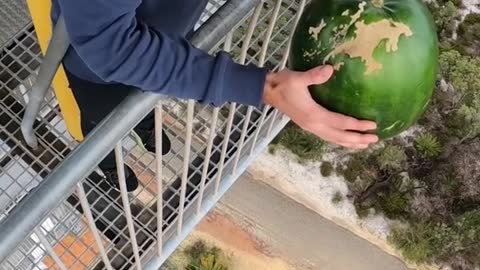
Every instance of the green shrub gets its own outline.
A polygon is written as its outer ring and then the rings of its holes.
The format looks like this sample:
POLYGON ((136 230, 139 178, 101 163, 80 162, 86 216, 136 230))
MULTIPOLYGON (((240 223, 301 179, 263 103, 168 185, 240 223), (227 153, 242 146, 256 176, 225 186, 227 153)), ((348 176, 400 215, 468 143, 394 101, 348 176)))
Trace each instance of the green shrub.
POLYGON ((213 247, 208 247, 204 241, 198 240, 184 250, 184 252, 188 258, 188 265, 185 270, 228 270, 226 259, 220 249, 213 247))
POLYGON ((462 7, 462 0, 452 0, 452 3, 458 8, 462 7))
POLYGON ((378 164, 379 164, 381 169, 386 170, 399 170, 403 168, 404 164, 407 159, 405 152, 401 147, 393 145, 387 145, 380 153, 377 158, 378 164))
POLYGON ((195 260, 199 259, 199 258, 205 254, 210 253, 211 251, 207 246, 205 242, 201 240, 198 240, 191 245, 187 247, 184 251, 184 252, 190 259, 195 260))
POLYGON ((337 193, 336 191, 332 198, 332 203, 334 204, 338 204, 342 202, 343 200, 343 194, 342 196, 341 192, 337 191, 337 193))
POLYGON ((300 161, 315 160, 320 159, 324 151, 325 146, 323 141, 316 136, 310 133, 305 131, 297 126, 291 124, 282 130, 282 131, 277 137, 274 142, 283 146, 299 157, 300 161))
POLYGON ((437 31, 440 37, 446 38, 444 37, 450 37, 455 29, 455 18, 460 14, 457 7, 458 3, 457 4, 458 0, 454 0, 455 2, 450 1, 442 2, 440 0, 440 6, 438 6, 434 3, 429 3, 428 6, 430 9, 437 27, 437 31))
POLYGON ((361 174, 363 172, 366 170, 366 162, 364 158, 362 157, 354 156, 347 162, 347 166, 346 169, 344 169, 342 173, 347 181, 351 183, 353 183, 361 174))
POLYGON ((409 261, 414 262, 424 262, 432 258, 436 252, 436 248, 431 240, 431 234, 432 226, 428 224, 424 223, 419 223, 411 226, 407 228, 398 228, 400 227, 393 228, 388 238, 391 243, 401 250, 403 257, 409 261))
POLYGON ((337 167, 337 173, 344 176, 346 180, 350 183, 354 183, 358 176, 363 182, 370 182, 378 177, 378 165, 376 159, 374 155, 368 155, 364 152, 357 153, 352 154, 348 161, 346 162, 345 167, 337 167))
POLYGON ((424 157, 433 158, 431 157, 436 157, 441 153, 442 149, 442 148, 437 138, 433 135, 429 133, 425 133, 420 135, 415 139, 415 146, 418 152, 419 151, 424 157))
POLYGON ((474 138, 480 134, 480 92, 475 94, 474 100, 470 106, 465 104, 461 106, 457 112, 456 112, 453 125, 458 129, 456 133, 462 137, 467 138, 474 138))
POLYGON ((334 170, 334 168, 331 162, 325 161, 323 162, 322 163, 320 169, 321 174, 323 177, 327 177, 331 176, 334 170))
POLYGON ((190 263, 186 268, 186 270, 228 270, 227 266, 220 262, 216 255, 210 254, 202 256, 198 261, 197 261, 190 263))
MULTIPOLYGON (((389 241, 402 251, 403 256, 410 261, 417 262, 424 262, 432 260, 447 260, 453 256, 457 257, 462 257, 471 264, 480 261, 480 210, 473 210, 455 217, 450 222, 436 223, 425 221, 420 221, 412 223, 408 228, 393 228, 389 237, 389 241)), ((472 267, 467 269, 474 269, 472 267)))
POLYGON ((391 191, 382 196, 378 201, 381 209, 385 216, 391 219, 397 219, 406 215, 409 211, 410 205, 410 201, 408 197, 404 194, 398 191, 391 191))
POLYGON ((365 218, 369 216, 373 208, 369 207, 365 207, 355 204, 355 209, 358 216, 361 219, 365 218))
POLYGON ((462 47, 462 51, 464 51, 473 55, 480 55, 480 14, 472 13, 466 16, 463 22, 459 24, 457 32, 458 34, 457 42, 462 47))
POLYGON ((480 88, 480 71, 480 58, 476 57, 465 56, 456 50, 452 49, 441 53, 439 58, 440 68, 440 72, 442 76, 447 82, 451 83, 459 95, 463 95, 466 102, 469 106, 469 101, 473 100, 473 96, 480 88))
POLYGON ((454 87, 455 91, 455 95, 451 102, 455 113, 450 114, 448 120, 450 131, 453 135, 465 138, 472 138, 480 134, 480 75, 480 57, 465 56, 455 50, 449 50, 441 53, 440 58, 440 69, 442 77, 454 87))

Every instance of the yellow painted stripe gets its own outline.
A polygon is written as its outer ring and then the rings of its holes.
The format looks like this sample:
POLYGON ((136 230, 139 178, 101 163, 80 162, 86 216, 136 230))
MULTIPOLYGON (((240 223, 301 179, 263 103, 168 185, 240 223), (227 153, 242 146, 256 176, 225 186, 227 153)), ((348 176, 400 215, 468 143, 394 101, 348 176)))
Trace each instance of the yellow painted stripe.
MULTIPOLYGON (((81 130, 81 126, 80 111, 71 89, 69 88, 69 84, 63 66, 60 66, 54 78, 52 85, 68 130, 72 137, 78 141, 83 141, 83 134, 81 130)), ((27 0, 27 2, 40 46, 44 55, 45 53, 52 34, 52 26, 50 17, 51 5, 51 0, 27 0)))

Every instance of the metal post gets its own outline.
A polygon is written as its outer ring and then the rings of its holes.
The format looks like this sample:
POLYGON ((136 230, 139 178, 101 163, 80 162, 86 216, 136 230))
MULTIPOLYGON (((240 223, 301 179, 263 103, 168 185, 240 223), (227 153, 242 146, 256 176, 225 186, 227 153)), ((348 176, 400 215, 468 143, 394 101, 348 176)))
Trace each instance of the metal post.
POLYGON ((42 103, 45 99, 46 95, 59 66, 69 46, 68 36, 63 16, 60 16, 54 29, 52 37, 42 64, 40 67, 37 79, 30 92, 29 99, 23 119, 22 118, 21 129, 22 133, 26 142, 32 149, 36 150, 38 147, 38 141, 34 133, 33 126, 36 118, 40 110, 42 103))

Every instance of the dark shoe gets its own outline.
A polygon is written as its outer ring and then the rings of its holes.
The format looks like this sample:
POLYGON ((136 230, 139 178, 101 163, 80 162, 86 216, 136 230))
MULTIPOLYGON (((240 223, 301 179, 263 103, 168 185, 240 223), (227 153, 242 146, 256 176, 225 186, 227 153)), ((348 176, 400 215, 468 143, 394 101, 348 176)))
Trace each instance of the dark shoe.
MULTIPOLYGON (((146 140, 145 141, 144 147, 149 151, 153 153, 155 153, 156 149, 155 144, 155 133, 154 131, 150 131, 146 140)), ((171 143, 169 138, 164 130, 162 130, 162 155, 165 155, 169 153, 171 148, 171 143)))
MULTIPOLYGON (((126 182, 127 192, 131 192, 137 189, 138 185, 138 179, 133 171, 128 165, 124 165, 125 174, 126 182)), ((116 168, 112 169, 108 169, 108 170, 103 169, 102 171, 105 175, 106 181, 110 183, 113 186, 120 190, 119 181, 118 177, 117 170, 116 168)))

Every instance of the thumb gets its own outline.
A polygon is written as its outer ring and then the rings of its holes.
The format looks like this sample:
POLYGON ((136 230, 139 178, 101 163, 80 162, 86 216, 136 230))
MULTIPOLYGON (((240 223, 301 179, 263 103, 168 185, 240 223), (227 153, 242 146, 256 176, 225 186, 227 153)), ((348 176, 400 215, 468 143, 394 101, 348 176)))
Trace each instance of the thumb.
POLYGON ((326 82, 330 79, 332 75, 334 70, 332 66, 328 65, 323 65, 325 66, 320 66, 316 67, 304 72, 302 76, 306 85, 315 85, 322 84, 326 82))

